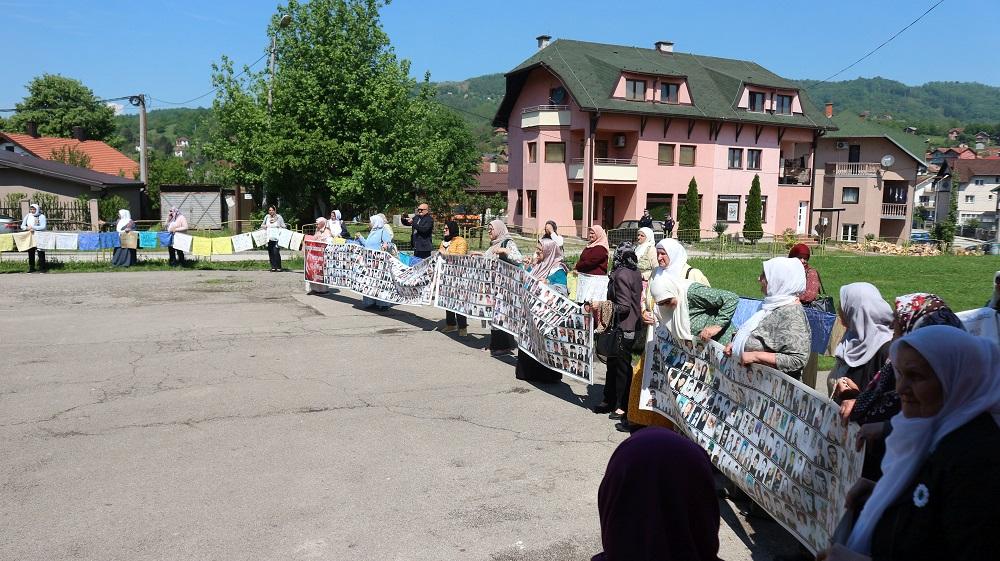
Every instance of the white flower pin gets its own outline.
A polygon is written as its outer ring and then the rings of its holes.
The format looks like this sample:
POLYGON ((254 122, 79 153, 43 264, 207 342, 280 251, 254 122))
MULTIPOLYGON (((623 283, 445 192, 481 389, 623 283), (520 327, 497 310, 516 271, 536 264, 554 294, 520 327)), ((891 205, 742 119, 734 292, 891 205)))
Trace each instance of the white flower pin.
POLYGON ((921 483, 916 486, 913 495, 913 502, 916 507, 921 508, 927 505, 929 500, 929 491, 926 485, 921 483))

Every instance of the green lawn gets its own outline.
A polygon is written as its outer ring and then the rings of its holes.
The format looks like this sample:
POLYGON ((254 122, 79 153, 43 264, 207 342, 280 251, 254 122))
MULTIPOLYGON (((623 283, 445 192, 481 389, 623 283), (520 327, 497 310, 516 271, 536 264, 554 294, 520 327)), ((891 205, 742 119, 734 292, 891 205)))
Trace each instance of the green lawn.
MULTIPOLYGON (((922 257, 845 255, 841 256, 815 256, 809 263, 818 270, 827 293, 839 302, 839 290, 842 285, 863 281, 873 283, 891 305, 895 297, 912 292, 928 292, 938 294, 956 311, 982 307, 992 294, 994 273, 1000 269, 1000 256, 944 256, 922 257)), ((703 271, 715 287, 730 290, 744 296, 761 297, 757 279, 761 271, 762 259, 730 259, 692 258, 689 263, 703 271)))

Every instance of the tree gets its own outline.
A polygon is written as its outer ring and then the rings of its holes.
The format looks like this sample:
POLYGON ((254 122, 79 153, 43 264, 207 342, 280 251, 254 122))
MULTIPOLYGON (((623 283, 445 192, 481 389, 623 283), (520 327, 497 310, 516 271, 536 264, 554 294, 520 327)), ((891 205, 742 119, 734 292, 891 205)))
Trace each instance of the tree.
POLYGON ((23 101, 15 105, 16 113, 8 120, 7 130, 23 131, 26 123, 31 120, 36 123, 40 134, 48 136, 70 137, 74 126, 81 126, 89 139, 112 141, 117 127, 114 120, 114 109, 101 103, 90 89, 77 80, 53 74, 44 74, 33 79, 27 87, 29 94, 23 101))
POLYGON ((89 155, 71 146, 64 146, 60 148, 52 150, 50 160, 57 161, 65 164, 91 169, 91 159, 89 155))
POLYGON ((759 175, 755 174, 750 189, 745 212, 745 217, 743 231, 743 236, 754 244, 763 237, 762 222, 762 208, 761 191, 759 175))
POLYGON ((949 209, 946 217, 942 222, 939 215, 934 228, 934 238, 945 245, 950 248, 953 242, 957 228, 958 218, 958 206, 959 186, 961 181, 960 176, 957 172, 952 171, 950 180, 949 203, 949 209))
POLYGON ((436 105, 427 78, 421 88, 409 76, 409 63, 396 57, 380 24, 378 0, 292 0, 272 19, 271 32, 275 34, 278 69, 270 79, 274 102, 268 111, 266 73, 246 70, 237 74, 227 57, 214 67, 213 80, 220 90, 215 102, 217 125, 207 149, 212 157, 232 163, 231 178, 245 185, 262 185, 269 200, 277 200, 286 214, 305 219, 327 214, 330 199, 354 208, 384 211, 396 207, 411 209, 418 200, 450 201, 461 194, 461 188, 472 183, 479 162, 475 144, 464 123, 436 105), (278 28, 277 23, 284 14, 291 17, 288 27, 278 28))
POLYGON ((686 242, 695 242, 700 241, 700 202, 696 180, 693 176, 688 187, 685 203, 679 208, 678 240, 686 242))
POLYGON ((183 160, 170 156, 161 156, 154 152, 151 156, 149 166, 149 171, 147 179, 146 192, 152 209, 160 209, 160 187, 165 184, 187 184, 191 182, 190 178, 183 160))

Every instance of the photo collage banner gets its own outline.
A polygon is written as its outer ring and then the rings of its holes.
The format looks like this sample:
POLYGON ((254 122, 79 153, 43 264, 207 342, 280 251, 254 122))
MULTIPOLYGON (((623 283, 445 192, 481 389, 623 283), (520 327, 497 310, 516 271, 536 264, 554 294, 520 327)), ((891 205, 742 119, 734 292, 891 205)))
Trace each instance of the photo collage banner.
POLYGON ((589 384, 593 382, 593 328, 591 318, 580 306, 547 285, 532 278, 524 269, 497 260, 476 256, 438 255, 409 267, 387 252, 366 249, 357 244, 327 245, 306 240, 305 245, 305 280, 338 288, 345 288, 366 296, 391 303, 411 305, 431 305, 486 322, 494 329, 502 330, 513 335, 520 349, 548 367, 589 384))
POLYGON ((93 251, 119 248, 136 249, 155 249, 161 247, 169 247, 198 256, 227 255, 253 249, 255 245, 259 247, 267 246, 269 241, 274 241, 282 248, 299 251, 305 237, 302 233, 284 229, 268 229, 235 235, 210 238, 163 231, 90 232, 27 231, 0 235, 0 252, 25 251, 36 248, 43 251, 93 251))
POLYGON ((650 331, 639 408, 660 413, 706 450, 715 465, 814 554, 826 548, 843 513, 847 490, 860 476, 864 452, 854 450, 858 426, 842 424, 837 404, 809 387, 773 369, 756 365, 744 368, 737 360, 723 355, 723 347, 717 343, 678 344, 664 327, 650 331))

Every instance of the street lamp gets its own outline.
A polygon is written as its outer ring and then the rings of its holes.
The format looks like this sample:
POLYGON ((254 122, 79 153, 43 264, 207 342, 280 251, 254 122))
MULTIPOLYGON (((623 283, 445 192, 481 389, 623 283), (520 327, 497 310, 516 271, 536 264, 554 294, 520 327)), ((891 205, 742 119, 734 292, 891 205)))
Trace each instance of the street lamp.
POLYGON ((276 47, 276 39, 278 30, 286 28, 291 23, 292 19, 290 15, 286 14, 279 19, 278 28, 272 37, 271 44, 269 65, 270 75, 268 85, 268 113, 271 113, 273 98, 273 83, 275 71, 276 47))

